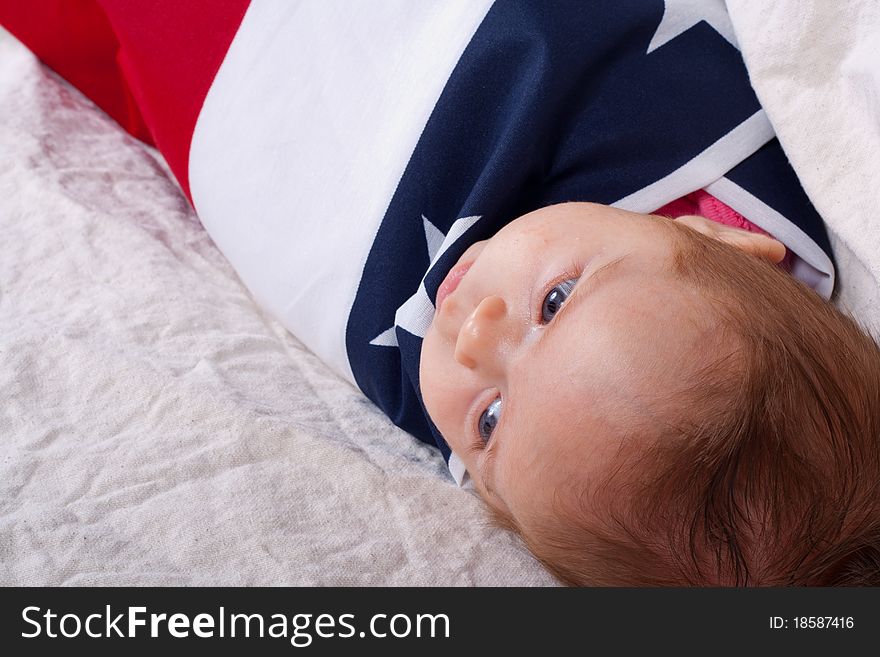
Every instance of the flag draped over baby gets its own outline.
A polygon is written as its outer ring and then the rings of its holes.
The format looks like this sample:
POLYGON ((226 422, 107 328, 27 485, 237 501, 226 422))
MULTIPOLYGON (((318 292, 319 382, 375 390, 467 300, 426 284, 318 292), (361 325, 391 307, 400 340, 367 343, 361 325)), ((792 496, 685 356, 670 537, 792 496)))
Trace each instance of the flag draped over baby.
POLYGON ((421 340, 432 318, 437 286, 470 243, 491 236, 508 221, 538 207, 565 201, 595 201, 646 213, 702 188, 783 242, 794 255, 793 273, 826 297, 831 293, 834 271, 823 223, 803 192, 752 89, 722 0, 626 0, 493 2, 486 0, 347 2, 343 0, 180 0, 67 2, 0 0, 0 22, 133 134, 160 149, 207 230, 259 302, 343 377, 356 385, 401 427, 440 448, 457 477, 461 468, 422 407, 418 377, 421 340))

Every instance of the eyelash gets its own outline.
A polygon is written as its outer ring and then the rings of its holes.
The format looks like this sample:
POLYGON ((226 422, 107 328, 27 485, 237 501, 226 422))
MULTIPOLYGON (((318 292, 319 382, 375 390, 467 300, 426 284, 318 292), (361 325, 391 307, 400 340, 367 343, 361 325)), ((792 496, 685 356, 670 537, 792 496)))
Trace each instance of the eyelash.
POLYGON ((533 315, 534 321, 540 325, 545 325, 550 322, 542 322, 542 308, 544 300, 554 287, 568 280, 577 279, 583 274, 583 264, 576 260, 571 262, 563 273, 551 280, 549 284, 544 287, 537 300, 537 306, 533 310, 533 315))
MULTIPOLYGON (((468 424, 472 429, 475 438, 469 451, 478 452, 482 450, 490 444, 491 440, 484 442, 479 431, 479 421, 483 414, 496 399, 500 398, 500 395, 496 395, 488 399, 481 399, 479 404, 475 405, 474 410, 468 419, 468 424)), ((503 399, 502 402, 502 414, 500 419, 493 432, 497 431, 503 420, 503 399)))
MULTIPOLYGON (((572 261, 563 273, 552 279, 550 283, 546 285, 539 296, 537 308, 534 313, 535 321, 541 325, 549 324, 542 321, 542 308, 544 300, 553 288, 568 280, 578 279, 583 274, 583 265, 578 261, 572 261)), ((484 442, 479 432, 478 425, 480 419, 489 407, 501 395, 496 395, 485 404, 476 405, 476 410, 469 419, 469 424, 473 427, 477 439, 473 444, 472 451, 477 452, 485 448, 492 441, 484 442)), ((504 416, 503 409, 501 417, 493 432, 497 431, 503 420, 504 416)), ((502 399, 502 408, 504 408, 502 399)))

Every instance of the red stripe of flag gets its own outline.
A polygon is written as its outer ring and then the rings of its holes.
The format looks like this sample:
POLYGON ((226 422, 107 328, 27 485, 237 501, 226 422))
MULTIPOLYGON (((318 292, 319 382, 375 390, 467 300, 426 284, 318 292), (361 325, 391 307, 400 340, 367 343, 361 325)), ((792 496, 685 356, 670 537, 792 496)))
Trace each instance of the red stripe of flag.
POLYGON ((164 156, 185 192, 189 197, 188 160, 193 130, 206 95, 249 4, 248 0, 43 0, 0 0, 0 22, 49 66, 79 89, 134 136, 156 146, 164 156))

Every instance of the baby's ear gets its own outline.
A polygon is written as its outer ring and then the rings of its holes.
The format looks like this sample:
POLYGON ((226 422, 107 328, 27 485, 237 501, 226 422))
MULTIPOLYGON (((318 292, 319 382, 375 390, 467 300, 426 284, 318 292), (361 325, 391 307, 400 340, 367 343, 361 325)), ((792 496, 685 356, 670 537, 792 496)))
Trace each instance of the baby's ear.
POLYGON ((781 242, 767 235, 755 233, 718 223, 697 215, 686 215, 677 218, 675 221, 707 236, 729 244, 749 253, 766 259, 775 264, 783 260, 786 254, 786 248, 781 242))

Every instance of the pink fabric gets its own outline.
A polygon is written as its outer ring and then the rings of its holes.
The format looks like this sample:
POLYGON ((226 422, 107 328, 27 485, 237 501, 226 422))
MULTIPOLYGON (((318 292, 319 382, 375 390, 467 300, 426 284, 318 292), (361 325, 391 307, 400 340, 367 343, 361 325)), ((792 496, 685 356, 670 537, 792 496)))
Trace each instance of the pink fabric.
POLYGON ((767 235, 768 233, 719 200, 703 190, 698 190, 666 205, 659 209, 654 213, 673 218, 688 215, 698 215, 723 224, 742 229, 767 235))
MULTIPOLYGON (((654 214, 676 218, 687 215, 697 215, 725 225, 765 235, 770 235, 769 233, 751 222, 746 218, 704 190, 699 190, 669 203, 655 211, 654 214)), ((791 270, 792 253, 787 251, 785 257, 779 264, 787 271, 791 270)))

